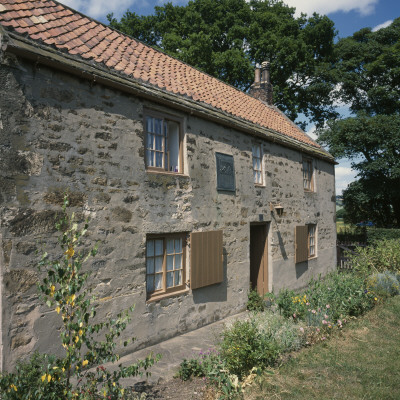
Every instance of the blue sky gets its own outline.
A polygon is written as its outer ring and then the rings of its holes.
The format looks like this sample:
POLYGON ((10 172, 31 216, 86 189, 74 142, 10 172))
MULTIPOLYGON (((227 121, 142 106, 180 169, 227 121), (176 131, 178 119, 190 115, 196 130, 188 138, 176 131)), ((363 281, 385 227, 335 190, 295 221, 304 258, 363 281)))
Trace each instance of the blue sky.
MULTIPOLYGON (((376 30, 391 23, 392 20, 400 16, 400 0, 283 0, 289 5, 296 8, 296 12, 298 15, 302 12, 309 15, 315 12, 328 15, 334 22, 338 33, 338 37, 342 38, 350 35, 364 27, 370 27, 376 30)), ((164 4, 167 0, 119 0, 115 1, 105 0, 59 0, 63 3, 85 14, 102 22, 107 22, 106 17, 107 14, 113 12, 115 17, 120 18, 127 9, 140 15, 145 15, 153 13, 154 6, 164 4)), ((337 194, 341 194, 342 190, 354 179, 355 175, 351 168, 351 163, 347 160, 338 160, 339 164, 336 168, 336 190, 337 194)), ((187 4, 188 0, 170 0, 172 3, 182 5, 187 4)), ((346 115, 346 107, 341 107, 341 111, 346 115)), ((313 128, 311 125, 309 132, 312 137, 313 128)))

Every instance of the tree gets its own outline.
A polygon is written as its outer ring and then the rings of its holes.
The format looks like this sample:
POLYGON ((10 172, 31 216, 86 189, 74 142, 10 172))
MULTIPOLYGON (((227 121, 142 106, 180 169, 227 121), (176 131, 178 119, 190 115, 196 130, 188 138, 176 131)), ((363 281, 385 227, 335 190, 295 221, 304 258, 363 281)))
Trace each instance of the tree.
POLYGON ((390 26, 375 32, 368 28, 361 29, 352 36, 341 40, 336 45, 335 52, 337 61, 334 70, 340 84, 335 96, 340 101, 349 104, 354 116, 338 121, 330 121, 324 129, 320 130, 319 142, 328 146, 331 153, 338 158, 346 157, 353 160, 352 168, 358 171, 359 180, 350 185, 344 192, 344 203, 347 217, 352 223, 365 219, 372 219, 380 226, 396 224, 400 228, 400 58, 400 18, 396 18, 390 26))
POLYGON ((370 116, 360 113, 355 117, 351 117, 343 120, 329 121, 326 128, 320 131, 319 141, 328 146, 331 153, 336 157, 341 158, 345 157, 353 160, 352 168, 358 171, 359 180, 351 184, 343 193, 345 207, 347 219, 351 222, 358 222, 362 220, 372 220, 382 226, 394 224, 400 227, 400 115, 396 114, 390 115, 378 115, 370 116))
POLYGON ((279 107, 294 121, 301 112, 318 125, 328 118, 336 116, 332 104, 331 92, 335 84, 331 70, 333 59, 333 42, 335 35, 334 24, 328 17, 315 14, 308 18, 304 15, 298 18, 294 16, 295 9, 278 0, 192 0, 185 6, 176 6, 170 3, 155 8, 155 15, 143 16, 127 11, 119 22, 110 13, 107 17, 111 26, 162 50, 183 61, 242 90, 248 90, 254 79, 254 65, 268 59, 271 63, 271 77, 274 88, 274 103, 279 107))

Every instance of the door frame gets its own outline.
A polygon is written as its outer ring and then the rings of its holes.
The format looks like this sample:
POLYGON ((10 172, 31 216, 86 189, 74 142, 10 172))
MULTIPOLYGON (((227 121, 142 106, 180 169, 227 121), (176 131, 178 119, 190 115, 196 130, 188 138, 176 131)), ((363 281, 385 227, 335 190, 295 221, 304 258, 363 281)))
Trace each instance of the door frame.
POLYGON ((259 294, 263 296, 271 290, 272 286, 270 267, 270 255, 269 246, 270 222, 252 222, 250 225, 249 256, 250 276, 250 280, 249 284, 251 289, 256 289, 259 294), (258 249, 259 254, 251 256, 254 251, 257 251, 257 242, 254 241, 254 237, 257 233, 257 229, 259 234, 262 233, 262 237, 259 239, 258 243, 260 246, 258 249), (252 282, 256 275, 256 283, 252 282), (261 278, 262 282, 259 281, 261 278))

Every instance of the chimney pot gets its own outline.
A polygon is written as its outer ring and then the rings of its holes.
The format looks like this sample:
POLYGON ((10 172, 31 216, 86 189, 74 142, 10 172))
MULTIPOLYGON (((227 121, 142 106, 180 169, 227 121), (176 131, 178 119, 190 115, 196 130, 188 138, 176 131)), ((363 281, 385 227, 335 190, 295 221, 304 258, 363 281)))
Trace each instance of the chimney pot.
POLYGON ((252 96, 270 105, 274 104, 273 103, 273 89, 272 85, 270 81, 270 61, 264 61, 261 65, 261 69, 258 63, 255 69, 255 78, 254 82, 251 86, 249 93, 252 96))

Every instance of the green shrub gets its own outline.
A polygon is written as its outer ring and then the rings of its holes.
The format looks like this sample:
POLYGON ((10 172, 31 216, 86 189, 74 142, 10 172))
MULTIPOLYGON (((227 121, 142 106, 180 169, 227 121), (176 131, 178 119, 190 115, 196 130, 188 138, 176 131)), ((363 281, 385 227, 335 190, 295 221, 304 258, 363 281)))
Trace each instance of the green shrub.
POLYGON ((278 314, 271 311, 265 311, 265 312, 252 315, 251 319, 255 324, 263 336, 270 337, 275 341, 279 353, 283 353, 298 350, 305 345, 306 340, 304 323, 297 323, 292 319, 288 319, 278 314))
POLYGON ((226 366, 231 373, 237 376, 241 379, 249 373, 253 367, 264 368, 275 363, 279 355, 278 346, 274 338, 269 334, 261 332, 254 320, 249 320, 245 321, 235 321, 230 327, 226 328, 222 334, 222 340, 220 345, 221 353, 221 357, 224 361, 226 366))
POLYGON ((395 240, 400 241, 400 229, 396 229, 374 228, 369 228, 367 231, 367 240, 368 244, 373 244, 378 241, 385 240, 395 240))
POLYGON ((365 277, 374 272, 382 272, 386 270, 396 273, 400 272, 400 240, 391 239, 393 240, 383 240, 375 242, 375 244, 364 248, 360 247, 356 247, 355 254, 349 256, 352 267, 354 270, 365 277))
POLYGON ((400 294, 400 283, 398 279, 400 275, 396 275, 388 271, 384 271, 383 273, 375 273, 368 277, 367 282, 367 286, 370 291, 379 296, 387 297, 396 295, 400 294))
POLYGON ((256 311, 260 312, 264 311, 265 307, 265 303, 263 298, 259 294, 256 290, 250 290, 248 294, 247 310, 252 311, 256 311))
POLYGON ((360 228, 356 227, 354 228, 344 227, 346 228, 341 228, 337 234, 337 239, 339 242, 350 243, 363 243, 367 242, 367 229, 363 227, 364 228, 360 228))
POLYGON ((64 398, 64 386, 60 379, 57 366, 57 359, 53 356, 42 354, 35 352, 28 361, 18 362, 14 373, 9 373, 0 374, 0 398, 3 400, 26 400, 31 399, 58 400, 64 398), (52 375, 48 375, 50 371, 52 375))

